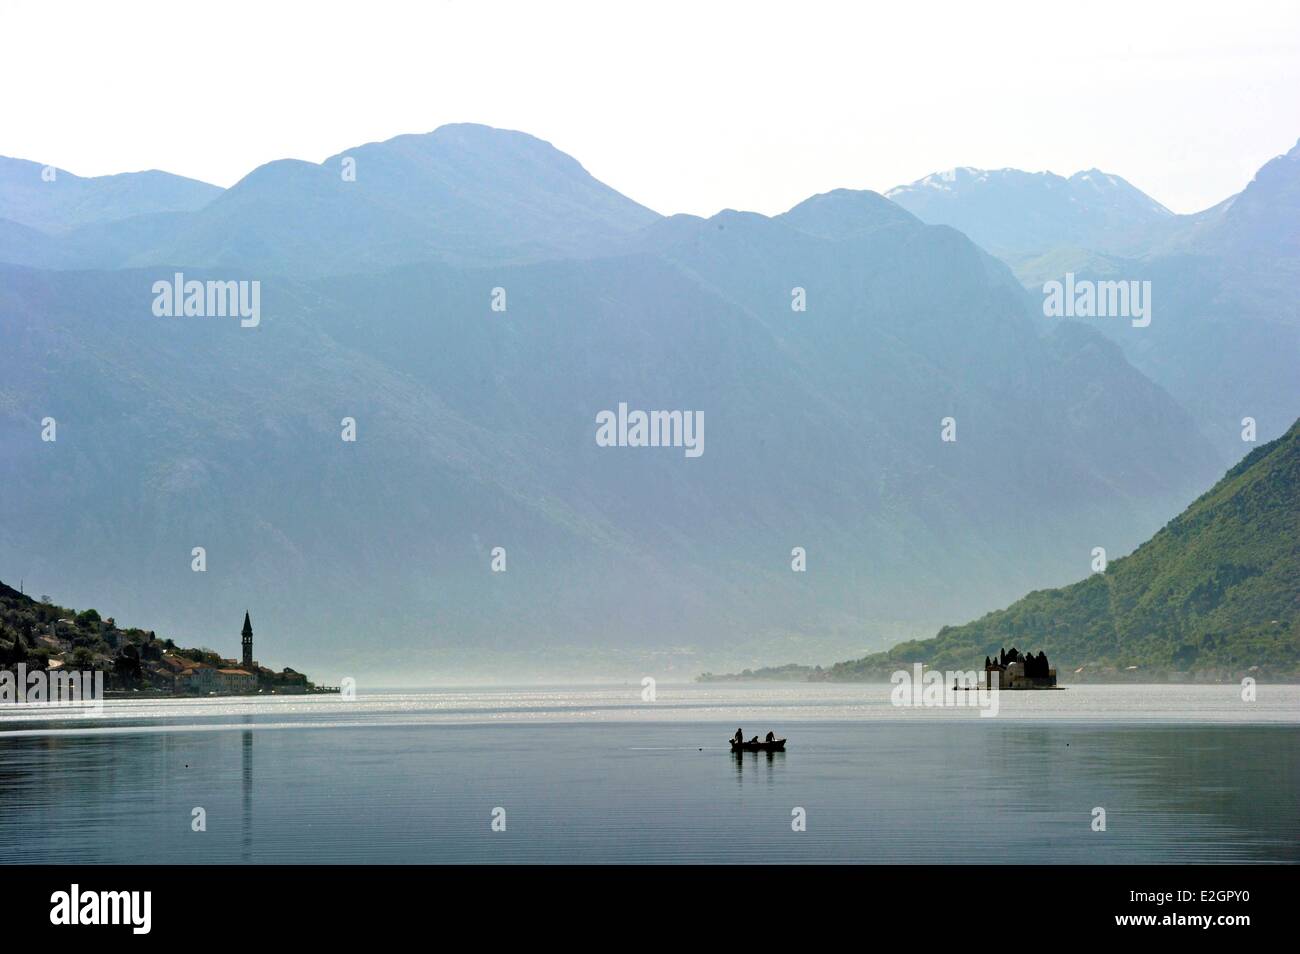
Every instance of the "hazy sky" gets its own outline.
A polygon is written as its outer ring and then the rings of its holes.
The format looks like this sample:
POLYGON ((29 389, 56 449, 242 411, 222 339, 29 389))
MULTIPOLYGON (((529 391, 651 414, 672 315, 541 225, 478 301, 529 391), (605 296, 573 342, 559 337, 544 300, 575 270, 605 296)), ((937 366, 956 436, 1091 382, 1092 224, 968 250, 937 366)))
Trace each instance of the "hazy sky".
POLYGON ((529 131, 576 157, 594 176, 659 211, 710 214, 725 206, 774 214, 815 193, 838 187, 885 189, 955 165, 1047 169, 1064 175, 1093 166, 1125 177, 1177 212, 1197 211, 1244 187, 1256 168, 1300 138, 1300 2, 1288 2, 888 3, 533 2, 325 3, 72 3, 0 1, 0 154, 38 160, 84 176, 157 167, 228 186, 260 163, 285 156, 317 161, 358 144, 461 120, 529 131))

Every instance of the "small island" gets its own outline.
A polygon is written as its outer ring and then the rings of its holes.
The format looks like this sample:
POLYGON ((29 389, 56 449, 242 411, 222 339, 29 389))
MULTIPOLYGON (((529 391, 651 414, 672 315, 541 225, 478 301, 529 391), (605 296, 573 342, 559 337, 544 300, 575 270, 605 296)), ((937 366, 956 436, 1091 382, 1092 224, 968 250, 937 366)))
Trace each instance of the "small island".
POLYGON ((241 633, 241 659, 226 658, 210 648, 182 648, 172 640, 138 628, 119 628, 113 618, 103 618, 94 608, 79 612, 53 604, 47 596, 37 600, 0 582, 0 669, 12 669, 22 663, 28 671, 103 672, 107 697, 124 697, 145 694, 183 697, 338 693, 338 688, 316 686, 302 673, 286 667, 279 672, 260 665, 253 657, 253 630, 250 616, 246 610, 241 633))
POLYGON ((1044 651, 1040 650, 1036 657, 1033 653, 1022 654, 1013 646, 1009 652, 1002 647, 998 656, 993 658, 986 656, 984 664, 984 687, 1015 690, 1058 689, 1056 668, 1051 667, 1044 651))
MULTIPOLYGON (((1035 655, 1022 653, 1013 646, 1009 651, 1004 647, 993 657, 985 655, 982 681, 977 685, 981 688, 995 688, 1015 690, 1050 689, 1062 689, 1057 684, 1057 670, 1050 665, 1044 650, 1035 655)), ((746 669, 739 673, 724 674, 702 673, 695 681, 707 683, 769 681, 823 682, 837 681, 834 671, 818 666, 788 664, 783 666, 746 669)), ((887 674, 882 671, 876 676, 883 679, 887 674)), ((958 688, 977 688, 973 685, 958 688)))

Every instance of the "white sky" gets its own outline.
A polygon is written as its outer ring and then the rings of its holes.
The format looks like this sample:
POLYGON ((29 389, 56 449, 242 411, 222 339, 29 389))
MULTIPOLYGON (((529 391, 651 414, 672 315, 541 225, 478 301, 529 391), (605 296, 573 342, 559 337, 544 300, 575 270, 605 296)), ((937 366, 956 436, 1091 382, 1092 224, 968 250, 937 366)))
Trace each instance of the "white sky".
POLYGON ((36 160, 87 176, 155 167, 228 186, 261 163, 286 156, 316 161, 356 145, 461 120, 529 131, 574 156, 596 177, 658 211, 709 214, 726 207, 778 213, 812 194, 837 187, 885 189, 955 165, 1071 172, 1094 166, 1123 176, 1177 212, 1198 211, 1243 188, 1257 168, 1300 138, 1300 2, 1217 2, 942 3, 693 2, 517 3, 453 0, 416 3, 163 2, 63 3, 52 0, 0 0, 0 154, 36 160))

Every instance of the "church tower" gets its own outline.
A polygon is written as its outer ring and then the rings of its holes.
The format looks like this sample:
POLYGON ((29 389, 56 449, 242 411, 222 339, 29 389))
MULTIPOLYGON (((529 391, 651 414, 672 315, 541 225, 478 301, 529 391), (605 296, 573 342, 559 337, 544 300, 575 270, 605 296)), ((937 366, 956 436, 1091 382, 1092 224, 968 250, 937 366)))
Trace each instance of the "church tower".
POLYGON ((243 668, 251 673, 254 673, 253 648, 253 632, 249 615, 246 611, 242 632, 242 662, 243 668))

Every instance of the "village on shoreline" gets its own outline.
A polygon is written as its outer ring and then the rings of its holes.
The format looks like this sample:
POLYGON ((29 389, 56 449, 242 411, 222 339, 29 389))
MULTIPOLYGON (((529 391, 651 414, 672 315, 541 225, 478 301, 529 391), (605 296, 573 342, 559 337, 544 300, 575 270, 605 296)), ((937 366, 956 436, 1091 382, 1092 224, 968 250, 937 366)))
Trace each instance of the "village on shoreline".
POLYGON ((159 638, 154 632, 135 628, 120 629, 113 618, 103 618, 94 608, 79 612, 54 605, 46 597, 37 600, 0 582, 0 668, 13 669, 22 664, 28 671, 63 672, 102 672, 108 698, 138 697, 143 694, 167 697, 338 694, 339 688, 317 686, 303 673, 287 667, 277 671, 260 664, 253 656, 253 628, 247 611, 240 634, 241 658, 228 658, 208 648, 183 648, 169 638, 159 638))

